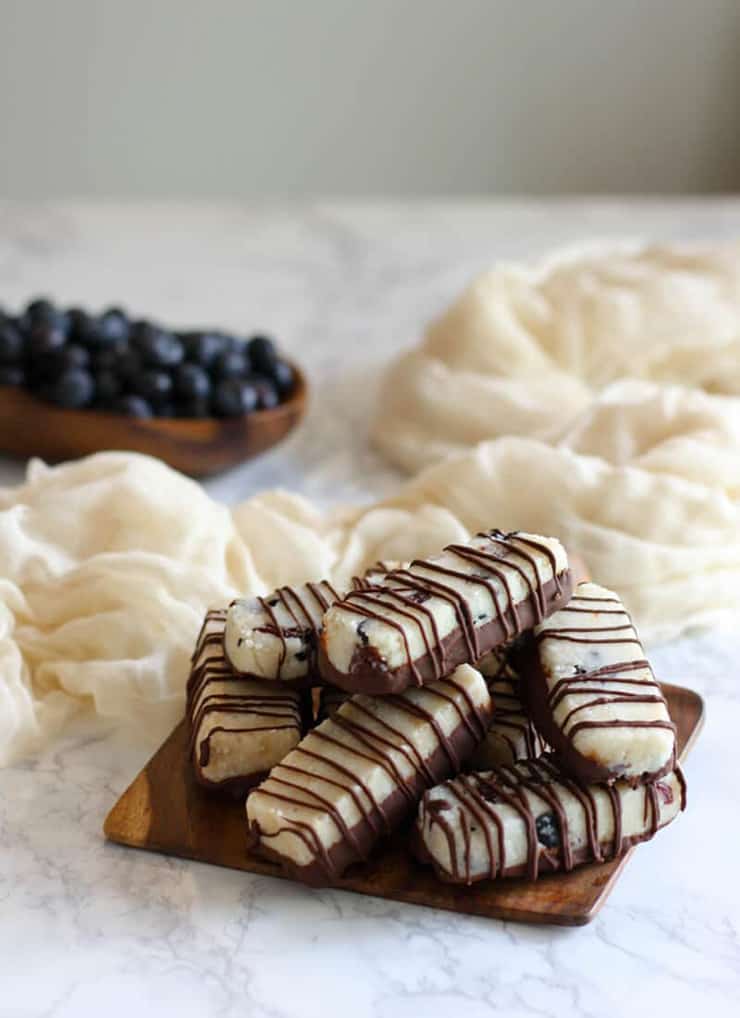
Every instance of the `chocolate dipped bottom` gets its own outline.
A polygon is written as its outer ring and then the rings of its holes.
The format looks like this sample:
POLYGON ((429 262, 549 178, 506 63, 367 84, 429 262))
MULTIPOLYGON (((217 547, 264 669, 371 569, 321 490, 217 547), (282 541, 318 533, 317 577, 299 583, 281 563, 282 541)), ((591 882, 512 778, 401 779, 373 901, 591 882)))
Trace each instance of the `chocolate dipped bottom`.
POLYGON ((189 753, 197 782, 212 791, 239 797, 260 782, 272 766, 285 756, 300 740, 308 724, 308 705, 305 695, 297 690, 278 687, 274 684, 243 679, 236 676, 223 655, 223 636, 226 611, 210 611, 206 616, 193 653, 191 672, 188 680, 186 714, 190 730, 189 753))
POLYGON ((470 770, 486 770, 504 764, 510 764, 523 759, 535 759, 545 752, 547 747, 523 705, 521 695, 521 678, 512 661, 512 655, 517 650, 514 644, 491 652, 479 661, 476 666, 486 680, 494 705, 493 718, 484 739, 477 748, 470 762, 470 770))
POLYGON ((413 561, 407 568, 393 570, 381 584, 349 593, 326 612, 320 644, 319 668, 326 681, 349 691, 383 695, 440 679, 462 663, 474 663, 491 650, 521 634, 567 603, 573 588, 565 551, 557 540, 518 532, 507 534, 494 530, 480 535, 464 545, 450 545, 437 558, 413 561))
POLYGON ((660 828, 671 822, 686 805, 686 783, 679 768, 655 783, 633 787, 623 781, 615 784, 582 784, 565 777, 552 757, 544 756, 535 761, 523 761, 486 772, 460 776, 427 792, 421 801, 415 832, 415 852, 420 860, 433 866, 438 877, 447 882, 465 884, 501 878, 524 877, 534 881, 542 873, 569 871, 578 866, 622 856, 632 845, 651 839, 660 828))
POLYGON ((543 738, 551 745, 565 771, 585 783, 622 779, 633 784, 652 782, 673 770, 676 757, 675 724, 671 721, 664 695, 652 671, 630 617, 616 594, 593 583, 581 583, 567 606, 535 628, 534 636, 525 641, 519 660, 525 680, 521 689, 527 708, 543 738))
POLYGON ((352 694, 333 686, 325 685, 320 688, 319 693, 317 715, 317 724, 333 716, 342 704, 351 698, 352 694))
POLYGON ((286 871, 301 881, 317 885, 335 881, 350 864, 367 859, 377 840, 391 833, 415 807, 424 790, 460 769, 485 733, 493 707, 483 677, 469 666, 462 666, 446 679, 399 695, 373 698, 358 694, 341 705, 330 718, 311 731, 246 801, 251 845, 261 854, 280 863, 286 871))
MULTIPOLYGON (((224 634, 224 653, 234 671, 243 677, 279 682, 293 686, 305 688, 319 684, 321 680, 317 664, 318 645, 325 612, 343 596, 328 580, 322 580, 294 586, 281 586, 268 595, 234 599, 228 608, 224 634)), ((352 578, 351 589, 362 590, 381 582, 396 563, 377 562, 360 577, 352 578)))

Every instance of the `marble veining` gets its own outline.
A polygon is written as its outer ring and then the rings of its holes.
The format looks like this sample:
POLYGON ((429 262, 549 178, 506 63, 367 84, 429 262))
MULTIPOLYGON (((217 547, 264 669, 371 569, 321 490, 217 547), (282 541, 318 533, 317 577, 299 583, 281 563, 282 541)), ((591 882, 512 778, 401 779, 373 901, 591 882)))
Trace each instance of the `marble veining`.
MULTIPOLYGON (((132 851, 104 843, 100 829, 105 813, 154 749, 115 732, 81 726, 40 758, 0 772, 0 1017, 5 1018, 159 1015, 273 1018, 477 1018, 490 1015, 589 1018, 736 1014, 740 997, 740 896, 735 847, 740 839, 736 750, 740 716, 737 670, 740 636, 719 631, 684 638, 652 652, 657 675, 694 686, 708 701, 707 727, 686 767, 690 810, 637 853, 600 916, 588 927, 571 930, 492 922, 291 884, 132 851)), ((500 257, 518 258, 587 237, 642 235, 664 240, 736 237, 740 232, 740 201, 675 202, 658 200, 264 206, 65 204, 24 206, 0 204, 0 303, 12 306, 38 292, 91 305, 117 301, 176 324, 210 322, 241 330, 271 329, 307 368, 315 393, 306 427, 281 448, 208 484, 214 496, 233 502, 275 484, 299 490, 322 503, 368 499, 391 490, 398 478, 364 442, 379 367, 478 270, 500 257)), ((20 480, 23 467, 0 459, 0 485, 20 480)))

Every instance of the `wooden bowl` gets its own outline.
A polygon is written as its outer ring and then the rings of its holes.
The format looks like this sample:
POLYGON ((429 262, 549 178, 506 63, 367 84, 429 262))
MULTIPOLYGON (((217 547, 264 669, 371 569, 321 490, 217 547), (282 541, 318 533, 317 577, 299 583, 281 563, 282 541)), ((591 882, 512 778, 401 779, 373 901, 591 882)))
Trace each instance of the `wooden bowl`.
POLYGON ((292 363, 295 374, 294 391, 287 401, 273 409, 257 411, 239 418, 170 419, 166 418, 137 419, 121 415, 95 411, 62 409, 39 399, 22 387, 0 386, 0 451, 21 457, 37 456, 50 463, 79 457, 103 450, 134 451, 158 457, 176 469, 195 477, 210 476, 252 458, 281 441, 297 426, 305 411, 307 383, 299 369, 292 363))

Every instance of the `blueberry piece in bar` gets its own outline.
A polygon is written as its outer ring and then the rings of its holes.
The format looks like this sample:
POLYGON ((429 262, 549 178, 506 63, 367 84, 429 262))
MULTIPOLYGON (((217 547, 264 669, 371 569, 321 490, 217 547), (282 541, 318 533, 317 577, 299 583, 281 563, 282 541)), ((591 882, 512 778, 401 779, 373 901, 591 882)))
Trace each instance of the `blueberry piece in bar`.
POLYGON ((326 681, 351 691, 382 694, 440 679, 462 663, 474 663, 490 650, 514 638, 568 602, 573 587, 565 549, 556 539, 517 532, 506 534, 493 529, 464 544, 450 545, 437 557, 412 562, 407 568, 394 570, 383 583, 366 590, 353 591, 326 612, 318 667, 326 681))
POLYGON ((545 744, 522 704, 519 673, 512 662, 512 647, 508 646, 491 652, 475 664, 486 680, 494 705, 493 718, 484 738, 474 754, 470 765, 472 770, 486 770, 502 764, 510 764, 522 759, 535 759, 545 751, 545 744))
POLYGON ((226 611, 212 611, 207 614, 196 645, 187 690, 187 714, 190 731, 190 751, 196 780, 210 790, 242 795, 259 782, 300 740, 308 725, 308 703, 304 694, 297 690, 235 676, 223 655, 223 634, 226 611))
POLYGON ((632 783, 650 782, 673 769, 676 751, 675 726, 670 718, 665 698, 653 673, 631 620, 617 594, 592 583, 581 583, 567 606, 538 625, 522 656, 525 698, 531 715, 540 732, 559 757, 562 765, 572 776, 584 782, 626 780, 632 783))
POLYGON ((611 784, 582 784, 565 777, 551 757, 546 755, 535 761, 522 761, 485 772, 460 776, 428 791, 420 803, 415 834, 415 850, 421 861, 431 864, 440 880, 463 884, 505 877, 525 877, 533 881, 542 873, 570 870, 581 865, 619 857, 633 845, 649 839, 686 807, 686 785, 679 767, 654 783, 633 787, 622 781, 611 784))
POLYGON ((394 830, 417 805, 422 793, 445 777, 460 770, 483 735, 491 714, 490 696, 481 674, 469 666, 462 666, 444 680, 388 697, 352 696, 331 717, 312 730, 252 794, 246 802, 251 844, 259 853, 280 863, 287 872, 306 883, 319 884, 335 881, 350 864, 366 859, 377 841, 394 830))

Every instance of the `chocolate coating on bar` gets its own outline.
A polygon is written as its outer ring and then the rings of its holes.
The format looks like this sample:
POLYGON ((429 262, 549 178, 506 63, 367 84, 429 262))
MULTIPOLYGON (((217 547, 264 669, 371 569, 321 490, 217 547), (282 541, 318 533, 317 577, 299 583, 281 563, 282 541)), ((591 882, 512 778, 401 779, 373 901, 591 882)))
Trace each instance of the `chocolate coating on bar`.
POLYGON ((340 706, 350 698, 352 694, 333 686, 325 685, 319 689, 319 695, 317 717, 317 723, 320 723, 328 718, 333 717, 340 706))
POLYGON ((458 664, 475 662, 489 650, 519 635, 568 602, 572 591, 572 574, 567 569, 558 573, 555 553, 545 544, 516 532, 507 534, 494 530, 476 536, 486 543, 483 548, 452 544, 445 549, 459 561, 459 568, 440 564, 432 560, 416 560, 407 568, 393 570, 382 584, 352 592, 332 607, 333 614, 342 612, 383 625, 399 634, 405 648, 404 663, 392 668, 373 644, 356 645, 347 672, 338 669, 331 660, 325 630, 319 649, 319 668, 326 681, 350 691, 377 694, 401 691, 411 685, 422 685, 450 673, 458 664), (495 609, 493 617, 473 618, 467 592, 477 587, 488 591, 495 609), (453 609, 456 626, 442 637, 433 611, 424 603, 433 597, 453 609), (511 595, 511 580, 516 575, 523 583, 528 595, 517 601, 511 595), (409 633, 419 634, 424 653, 413 658, 409 643, 409 633), (535 552, 549 560, 551 576, 546 580, 541 576, 535 552), (450 579, 463 584, 463 591, 451 585, 450 579), (497 587, 506 594, 502 604, 497 587))
MULTIPOLYGON (((297 744, 308 723, 306 697, 297 691, 279 688, 272 684, 243 679, 236 676, 223 655, 223 634, 226 610, 212 610, 207 613, 192 656, 192 668, 187 684, 186 715, 190 731, 188 754, 192 760, 196 781, 206 788, 238 797, 256 785, 277 761, 274 754, 265 756, 257 766, 251 765, 242 772, 215 781, 206 774, 211 758, 214 739, 238 739, 242 747, 252 736, 264 738, 283 732, 293 736, 286 743, 297 744), (218 715, 219 724, 209 724, 218 715)), ((250 759, 255 755, 253 743, 250 759)), ((238 766, 238 752, 234 764, 238 766)))
POLYGON ((486 680, 494 705, 494 714, 486 735, 471 759, 470 770, 486 770, 504 764, 510 764, 522 759, 535 759, 548 749, 522 704, 520 676, 512 661, 512 651, 516 650, 513 644, 490 652, 475 665, 486 680))
POLYGON ((414 809, 422 793, 445 776, 460 769, 484 733, 491 715, 491 704, 479 674, 474 695, 458 673, 423 690, 372 700, 363 696, 353 697, 304 739, 247 802, 251 846, 282 865, 293 877, 316 886, 337 880, 350 864, 366 859, 378 839, 393 831, 408 813, 414 809), (276 839, 287 835, 303 844, 306 861, 299 864, 287 850, 275 851, 276 839), (278 828, 269 832, 257 819, 266 807, 280 820, 278 828), (441 713, 451 709, 457 723, 448 731, 442 730, 441 713), (379 796, 372 774, 380 775, 390 791, 379 796), (345 809, 351 804, 356 820, 348 823, 340 805, 344 796, 345 809), (415 739, 404 730, 404 717, 407 725, 418 726, 415 739), (420 751, 421 737, 433 748, 427 753, 420 751), (331 837, 321 838, 321 829, 329 830, 331 837))
POLYGON ((617 785, 584 785, 563 776, 552 756, 544 756, 535 761, 523 761, 476 774, 462 775, 424 794, 415 831, 414 850, 420 860, 433 866, 438 876, 446 882, 469 884, 479 880, 524 876, 533 881, 543 872, 568 871, 585 863, 605 861, 622 855, 633 845, 650 839, 686 805, 686 784, 679 767, 673 772, 681 802, 674 803, 673 776, 635 789, 622 782, 617 785), (642 795, 641 812, 636 830, 627 834, 624 810, 626 796, 642 795), (430 849, 437 829, 447 850, 444 861, 430 849), (523 832, 526 850, 522 853, 517 842, 523 832), (603 810, 611 813, 608 836, 603 810))
MULTIPOLYGON (((234 671, 246 678, 279 682, 301 688, 317 685, 321 682, 317 662, 318 645, 325 611, 343 597, 328 580, 293 586, 281 586, 268 595, 254 597, 261 620, 248 628, 249 636, 265 636, 277 642, 277 658, 273 669, 260 671, 240 669, 235 658, 238 651, 229 652, 229 639, 224 639, 224 653, 234 671), (287 674, 289 662, 294 666, 300 661, 300 675, 287 674), (291 641, 298 643, 298 649, 291 648, 291 641)), ((398 564, 378 562, 367 570, 362 577, 354 577, 351 582, 352 590, 364 590, 381 581, 389 570, 398 564)), ((237 598, 229 607, 227 615, 227 627, 231 622, 232 613, 249 603, 237 598)), ((236 640, 237 648, 241 646, 247 636, 243 633, 236 640)))
POLYGON ((522 691, 526 706, 542 736, 554 750, 563 769, 585 784, 623 779, 635 784, 654 781, 674 769, 676 757, 675 724, 670 720, 664 695, 643 652, 631 619, 616 595, 592 584, 580 584, 567 606, 532 636, 525 639, 517 659, 525 678, 522 691), (576 738, 579 732, 600 731, 606 735, 615 730, 666 731, 671 733, 670 748, 659 766, 631 775, 622 763, 608 765, 605 761, 579 751, 576 738), (578 663, 578 659, 598 661, 599 647, 609 648, 610 656, 616 646, 630 649, 626 659, 588 669, 578 663), (562 645, 565 656, 556 676, 548 674, 543 664, 543 649, 552 644, 562 645), (625 710, 631 714, 642 705, 663 707, 660 717, 642 718, 624 715, 625 710), (566 697, 577 697, 577 702, 560 722, 556 721, 555 712, 566 697), (609 717, 603 717, 604 708, 611 708, 609 717), (572 648, 572 662, 568 663, 568 648, 572 648))

